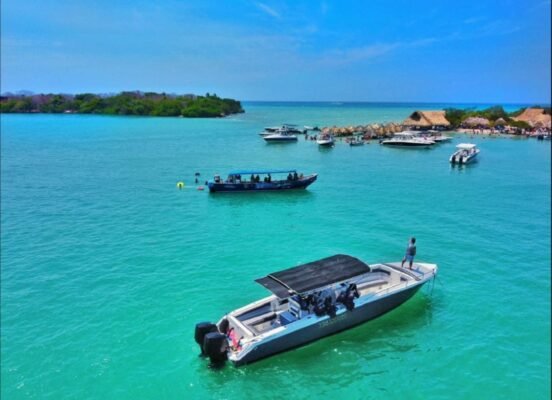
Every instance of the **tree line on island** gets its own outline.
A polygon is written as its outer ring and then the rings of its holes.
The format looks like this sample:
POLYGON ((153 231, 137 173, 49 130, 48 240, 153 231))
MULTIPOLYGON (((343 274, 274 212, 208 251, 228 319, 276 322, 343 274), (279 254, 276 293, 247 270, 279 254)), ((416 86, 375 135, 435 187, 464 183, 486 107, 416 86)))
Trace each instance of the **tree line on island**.
MULTIPOLYGON (((530 129, 533 127, 527 122, 514 119, 520 115, 528 108, 521 108, 512 112, 506 112, 502 106, 494 106, 488 108, 479 110, 474 108, 463 109, 457 108, 445 108, 445 118, 450 122, 451 128, 458 128, 462 126, 471 118, 482 118, 488 121, 488 126, 490 127, 507 125, 513 127, 521 129, 530 129)), ((544 114, 551 115, 551 107, 546 107, 534 106, 533 108, 542 109, 544 114)))
POLYGON ((0 113, 63 113, 121 115, 150 116, 178 116, 194 118, 211 117, 222 117, 233 114, 244 112, 240 102, 233 99, 219 97, 215 94, 208 93, 204 96, 188 95, 178 95, 162 93, 134 91, 130 92, 124 92, 114 95, 101 95, 89 93, 72 95, 66 94, 38 94, 24 95, 8 94, 0 96, 0 113))

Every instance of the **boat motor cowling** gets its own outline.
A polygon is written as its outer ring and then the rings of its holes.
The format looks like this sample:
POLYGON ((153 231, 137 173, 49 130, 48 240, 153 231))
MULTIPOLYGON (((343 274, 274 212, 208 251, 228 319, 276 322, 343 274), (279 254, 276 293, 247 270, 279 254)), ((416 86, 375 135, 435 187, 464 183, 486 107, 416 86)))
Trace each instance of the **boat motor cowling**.
POLYGON ((203 353, 209 357, 212 363, 219 363, 225 361, 227 358, 228 341, 225 335, 218 332, 210 332, 205 335, 203 345, 203 353))
POLYGON ((210 322, 201 322, 195 325, 195 339, 196 343, 200 346, 202 356, 203 354, 204 356, 203 347, 204 337, 209 333, 213 332, 217 332, 218 330, 216 325, 210 322))

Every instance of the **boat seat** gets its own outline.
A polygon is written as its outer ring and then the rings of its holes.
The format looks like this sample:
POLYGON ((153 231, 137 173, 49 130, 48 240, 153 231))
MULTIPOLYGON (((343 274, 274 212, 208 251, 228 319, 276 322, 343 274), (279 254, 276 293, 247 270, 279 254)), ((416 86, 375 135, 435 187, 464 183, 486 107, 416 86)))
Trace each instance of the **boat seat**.
POLYGON ((271 313, 252 318, 242 322, 250 326, 257 325, 268 321, 276 318, 276 313, 272 312, 271 313))
POLYGON ((386 284, 388 284, 388 280, 382 279, 377 279, 379 280, 375 280, 362 283, 357 285, 357 289, 360 291, 371 287, 380 286, 386 284))
POLYGON ((289 311, 285 311, 280 314, 279 317, 281 325, 286 325, 290 323, 295 321, 296 319, 289 311))

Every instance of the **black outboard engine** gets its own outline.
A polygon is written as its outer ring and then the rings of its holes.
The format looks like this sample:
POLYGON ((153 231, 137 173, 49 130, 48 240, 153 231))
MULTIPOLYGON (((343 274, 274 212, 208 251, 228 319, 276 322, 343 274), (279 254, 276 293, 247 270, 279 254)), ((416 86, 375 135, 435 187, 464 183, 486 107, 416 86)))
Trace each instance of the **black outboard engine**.
POLYGON ((210 322, 203 322, 196 324, 195 331, 195 339, 196 343, 200 346, 202 356, 206 354, 204 353, 203 350, 204 337, 209 333, 214 332, 218 332, 217 326, 214 324, 210 322))
POLYGON ((211 363, 215 364, 223 362, 227 359, 227 355, 228 343, 226 335, 218 332, 210 332, 205 335, 203 345, 203 353, 210 358, 211 363))

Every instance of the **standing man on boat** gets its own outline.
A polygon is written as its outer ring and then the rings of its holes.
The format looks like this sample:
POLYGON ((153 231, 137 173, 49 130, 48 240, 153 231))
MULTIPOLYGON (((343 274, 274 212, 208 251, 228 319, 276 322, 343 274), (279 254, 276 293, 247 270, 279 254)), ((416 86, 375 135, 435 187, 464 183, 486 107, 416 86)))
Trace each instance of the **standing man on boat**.
POLYGON ((416 238, 412 237, 410 240, 406 249, 406 252, 401 264, 401 268, 403 268, 406 261, 409 261, 409 269, 412 270, 413 263, 414 257, 416 254, 416 247, 415 242, 416 244, 416 238))

